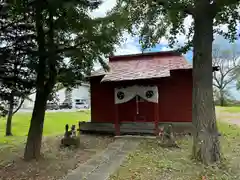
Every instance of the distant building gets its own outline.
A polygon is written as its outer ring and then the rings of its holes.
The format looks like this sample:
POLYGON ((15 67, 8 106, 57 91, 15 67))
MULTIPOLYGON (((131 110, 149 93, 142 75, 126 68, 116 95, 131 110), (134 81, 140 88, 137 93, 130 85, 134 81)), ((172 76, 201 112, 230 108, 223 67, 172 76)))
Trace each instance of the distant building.
MULTIPOLYGON (((68 103, 72 103, 72 107, 75 107, 76 103, 83 102, 89 105, 90 107, 90 85, 86 83, 82 83, 81 86, 76 87, 71 90, 66 89, 68 88, 63 88, 57 91, 57 93, 56 93, 59 99, 59 104, 63 103, 64 102, 68 103)), ((35 99, 36 95, 36 93, 34 93, 29 96, 29 100, 25 100, 22 106, 22 109, 32 109, 34 106, 35 99)))

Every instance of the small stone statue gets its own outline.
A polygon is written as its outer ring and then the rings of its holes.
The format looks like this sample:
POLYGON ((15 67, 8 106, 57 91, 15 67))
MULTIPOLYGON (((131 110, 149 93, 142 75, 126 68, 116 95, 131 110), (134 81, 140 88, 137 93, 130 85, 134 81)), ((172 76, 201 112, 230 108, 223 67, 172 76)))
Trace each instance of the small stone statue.
POLYGON ((76 135, 76 128, 75 130, 76 126, 74 125, 72 125, 71 130, 71 137, 76 137, 77 133, 76 135))
POLYGON ((78 136, 77 135, 75 128, 77 126, 73 125, 72 126, 70 132, 69 130, 69 126, 67 123, 65 126, 65 131, 64 136, 61 140, 61 147, 67 147, 72 146, 79 147, 80 141, 80 137, 78 136))
POLYGON ((167 128, 163 127, 161 127, 159 131, 158 138, 161 141, 159 142, 161 146, 166 147, 173 147, 178 148, 180 147, 176 144, 174 136, 173 129, 172 125, 170 123, 167 128))
POLYGON ((165 140, 164 139, 164 127, 160 127, 159 132, 157 138, 161 141, 165 140))

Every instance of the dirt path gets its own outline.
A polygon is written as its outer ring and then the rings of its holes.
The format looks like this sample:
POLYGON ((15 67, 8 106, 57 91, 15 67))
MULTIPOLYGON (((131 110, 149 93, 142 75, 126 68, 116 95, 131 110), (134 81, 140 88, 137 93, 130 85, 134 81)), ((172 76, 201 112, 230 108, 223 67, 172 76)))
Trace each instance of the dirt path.
POLYGON ((240 126, 240 113, 234 113, 226 112, 218 110, 216 112, 217 119, 223 121, 228 122, 228 123, 240 126))

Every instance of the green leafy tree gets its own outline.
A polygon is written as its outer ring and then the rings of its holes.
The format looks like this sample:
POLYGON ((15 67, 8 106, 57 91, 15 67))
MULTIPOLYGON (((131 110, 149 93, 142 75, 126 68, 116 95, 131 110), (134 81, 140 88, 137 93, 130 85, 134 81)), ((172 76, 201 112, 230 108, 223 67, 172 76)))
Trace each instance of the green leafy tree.
POLYGON ((5 135, 8 136, 12 136, 12 118, 15 113, 20 109, 24 101, 31 92, 34 86, 34 80, 32 80, 28 77, 24 76, 25 72, 26 74, 26 69, 24 69, 24 74, 21 73, 21 68, 19 65, 13 64, 9 67, 9 63, 4 63, 4 67, 6 67, 5 71, 4 72, 4 77, 1 71, 0 74, 1 86, 0 84, 1 92, 1 96, 0 94, 1 101, 6 103, 8 107, 4 107, 7 108, 7 116, 6 131, 5 135), (20 69, 15 69, 18 68, 20 69))
POLYGON ((193 136, 193 157, 204 163, 208 164, 216 162, 220 160, 220 146, 216 121, 215 109, 213 99, 212 74, 212 43, 214 39, 214 33, 217 33, 231 40, 235 40, 237 37, 237 23, 240 18, 238 12, 239 4, 238 0, 157 0, 118 0, 116 6, 110 13, 114 19, 118 19, 118 25, 125 29, 128 29, 131 33, 139 35, 143 49, 146 48, 151 47, 160 42, 163 37, 167 38, 171 47, 178 45, 176 41, 179 34, 186 34, 187 40, 184 45, 178 47, 178 50, 186 52, 189 48, 193 47, 193 101, 192 118, 195 129, 193 136), (187 16, 191 16, 193 20, 190 28, 186 31, 184 28, 184 20, 187 16), (227 24, 228 32, 222 31, 219 27, 219 25, 227 24))
POLYGON ((108 18, 98 18, 94 19, 90 17, 89 12, 97 8, 101 3, 101 1, 96 1, 84 0, 80 1, 70 0, 71 1, 63 0, 46 0, 44 1, 40 0, 22 1, 18 0, 9 5, 15 9, 14 13, 19 17, 21 17, 34 26, 32 39, 35 43, 36 47, 32 47, 20 48, 23 52, 36 58, 36 64, 35 68, 36 78, 35 84, 36 88, 36 98, 32 115, 24 156, 25 160, 38 159, 40 156, 41 144, 46 104, 49 97, 56 83, 60 83, 64 86, 69 87, 74 86, 84 80, 85 75, 89 73, 93 67, 94 62, 100 62, 105 68, 104 58, 114 51, 114 46, 119 40, 120 31, 116 27, 115 22, 108 18))
MULTIPOLYGON (((4 63, 1 65, 0 74, 0 79, 1 83, 0 85, 1 91, 0 89, 1 94, 0 97, 1 101, 6 103, 7 104, 8 104, 7 110, 8 109, 7 117, 6 132, 6 136, 11 136, 12 134, 11 128, 12 120, 13 115, 20 109, 24 101, 31 92, 33 89, 35 82, 34 77, 34 73, 32 73, 32 70, 27 67, 28 63, 26 62, 30 61, 24 56, 16 55, 15 49, 16 50, 12 45, 11 47, 12 51, 9 54, 8 58, 4 59, 4 63)), ((6 45, 5 48, 9 48, 6 45)), ((19 47, 18 45, 17 48, 19 47)))
POLYGON ((57 85, 55 85, 52 90, 52 91, 49 95, 48 100, 49 102, 59 105, 60 100, 58 95, 57 92, 59 89, 57 85))
MULTIPOLYGON (((33 26, 25 21, 23 17, 15 16, 14 7, 6 6, 6 2, 5 5, 7 10, 0 14, 0 43, 1 41, 0 50, 0 57, 1 61, 0 65, 0 79, 1 83, 0 96, 1 101, 6 103, 8 107, 7 113, 6 136, 12 135, 11 127, 13 115, 19 110, 24 100, 32 90, 35 82, 34 63, 35 59, 31 55, 27 55, 23 50, 27 47, 35 47, 35 44, 32 40, 32 32, 33 26)), ((6 107, 1 110, 6 112, 6 107)), ((0 5, 4 4, 1 0, 0 5)))

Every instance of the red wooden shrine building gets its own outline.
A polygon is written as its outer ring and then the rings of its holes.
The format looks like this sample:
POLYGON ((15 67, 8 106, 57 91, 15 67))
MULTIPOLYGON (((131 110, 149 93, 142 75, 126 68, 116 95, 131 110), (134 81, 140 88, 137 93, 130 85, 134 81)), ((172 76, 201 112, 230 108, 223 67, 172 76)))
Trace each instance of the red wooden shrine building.
POLYGON ((184 127, 191 127, 192 117, 192 67, 180 53, 170 51, 166 52, 159 52, 139 54, 115 56, 109 58, 109 71, 107 72, 100 70, 93 72, 89 79, 91 88, 91 122, 80 123, 81 131, 87 131, 108 132, 117 134, 146 133, 157 133, 160 125, 163 123, 169 123, 184 127))

